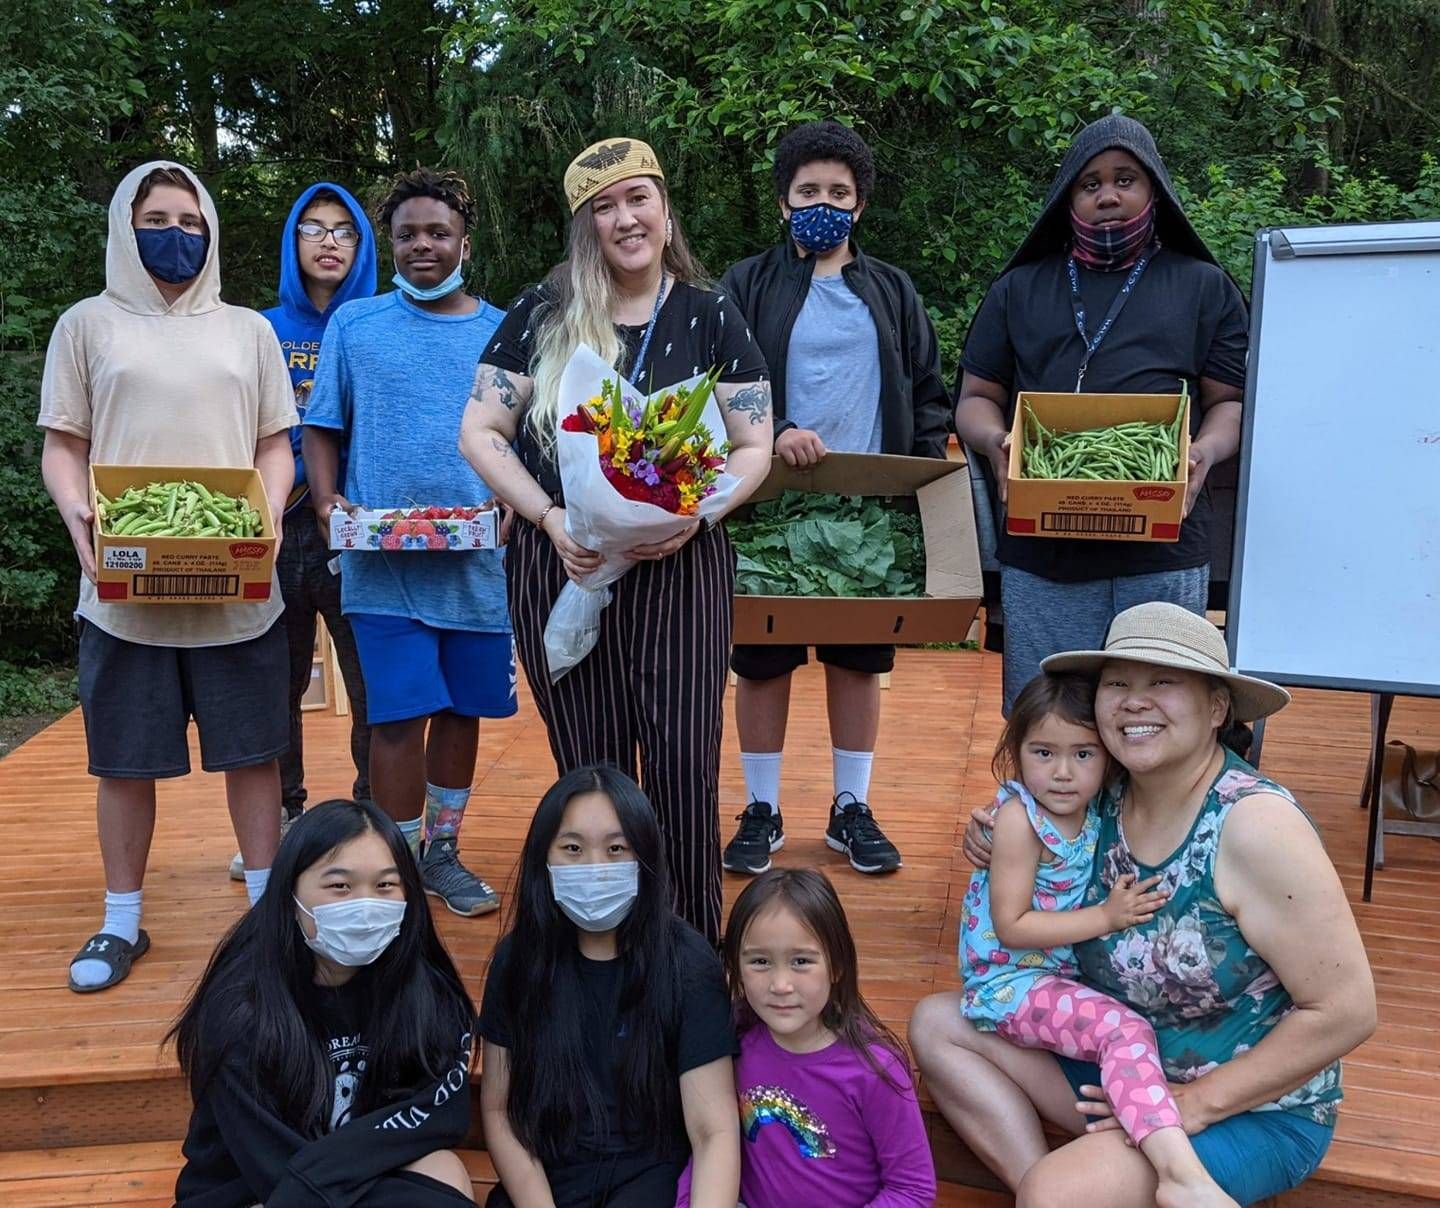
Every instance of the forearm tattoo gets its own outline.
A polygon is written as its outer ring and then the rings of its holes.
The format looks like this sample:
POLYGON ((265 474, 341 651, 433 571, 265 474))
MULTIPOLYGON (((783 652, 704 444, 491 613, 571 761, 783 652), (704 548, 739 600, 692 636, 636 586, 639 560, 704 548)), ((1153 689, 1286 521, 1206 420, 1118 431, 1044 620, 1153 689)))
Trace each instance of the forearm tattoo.
POLYGON ((477 367, 471 394, 477 398, 482 398, 486 390, 493 390, 497 401, 508 410, 514 411, 522 400, 517 385, 505 370, 483 363, 477 367))
POLYGON ((503 459, 512 456, 512 450, 511 446, 500 438, 492 436, 490 442, 492 447, 503 459))
POLYGON ((726 404, 731 411, 748 414, 751 425, 766 423, 770 419, 771 409, 771 389, 769 381, 760 381, 745 386, 728 399, 726 404))

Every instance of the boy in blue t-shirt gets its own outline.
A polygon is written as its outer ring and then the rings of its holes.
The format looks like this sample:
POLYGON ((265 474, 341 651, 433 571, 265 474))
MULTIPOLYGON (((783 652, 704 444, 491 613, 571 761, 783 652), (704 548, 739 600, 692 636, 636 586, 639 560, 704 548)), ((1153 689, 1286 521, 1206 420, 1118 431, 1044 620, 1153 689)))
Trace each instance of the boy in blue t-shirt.
MULTIPOLYGON (((352 707, 350 748, 356 772, 352 796, 369 799, 369 735, 363 679, 349 622, 342 613, 340 583, 326 539, 315 526, 301 448, 301 425, 289 433, 295 461, 295 484, 288 499, 283 520, 283 539, 276 562, 289 655, 289 750, 280 759, 282 793, 281 837, 303 810, 305 799, 301 701, 311 681, 317 614, 323 616, 352 707)), ((297 410, 303 424, 322 338, 331 317, 346 302, 375 295, 377 255, 374 234, 362 207, 346 189, 329 181, 309 185, 294 202, 281 234, 280 304, 262 312, 276 332, 294 390, 297 410)), ((237 852, 230 865, 231 879, 243 880, 244 864, 237 852)))
MULTIPOLYGON (((455 174, 422 168, 397 177, 377 216, 393 241, 396 292, 343 305, 326 330, 304 424, 303 451, 314 510, 325 531, 334 508, 473 505, 491 499, 491 491, 458 451, 458 434, 475 366, 504 313, 461 289, 474 207, 464 181, 455 174), (341 448, 347 450, 342 491, 339 481, 341 448)), ((364 677, 371 734, 370 774, 373 800, 398 822, 418 857, 426 890, 459 914, 475 916, 498 908, 497 893, 457 859, 458 832, 474 776, 479 717, 509 717, 517 711, 515 666, 501 551, 343 553, 342 605, 354 633, 364 677)))

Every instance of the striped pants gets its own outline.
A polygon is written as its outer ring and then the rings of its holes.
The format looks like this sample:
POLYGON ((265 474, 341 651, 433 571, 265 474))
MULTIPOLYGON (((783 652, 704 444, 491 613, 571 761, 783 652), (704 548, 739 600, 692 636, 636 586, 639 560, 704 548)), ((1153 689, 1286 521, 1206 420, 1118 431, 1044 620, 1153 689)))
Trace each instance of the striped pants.
POLYGON ((612 586, 613 600, 603 612, 598 645, 556 685, 549 682, 542 634, 555 599, 567 579, 549 538, 529 525, 517 526, 507 550, 508 594, 518 654, 546 729, 559 774, 590 763, 609 762, 637 778, 655 808, 680 914, 715 945, 721 937, 722 907, 718 796, 724 696, 732 630, 735 558, 723 527, 702 531, 678 552, 658 562, 640 562, 612 586))

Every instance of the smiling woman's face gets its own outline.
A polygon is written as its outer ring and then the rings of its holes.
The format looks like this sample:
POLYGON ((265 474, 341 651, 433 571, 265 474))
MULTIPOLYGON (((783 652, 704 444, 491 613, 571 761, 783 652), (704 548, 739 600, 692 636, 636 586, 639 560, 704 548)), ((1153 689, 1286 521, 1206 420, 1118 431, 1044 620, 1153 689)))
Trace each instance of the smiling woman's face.
POLYGON ((1095 711, 1101 741, 1114 758, 1134 775, 1183 761, 1216 744, 1216 732, 1224 722, 1229 705, 1228 694, 1202 673, 1115 659, 1103 665, 1096 694, 1095 711))
POLYGON ((1119 149, 1110 149, 1093 158, 1084 165, 1070 190, 1070 199, 1073 211, 1082 221, 1094 225, 1106 225, 1131 219, 1142 212, 1153 196, 1153 188, 1149 175, 1133 156, 1119 149))

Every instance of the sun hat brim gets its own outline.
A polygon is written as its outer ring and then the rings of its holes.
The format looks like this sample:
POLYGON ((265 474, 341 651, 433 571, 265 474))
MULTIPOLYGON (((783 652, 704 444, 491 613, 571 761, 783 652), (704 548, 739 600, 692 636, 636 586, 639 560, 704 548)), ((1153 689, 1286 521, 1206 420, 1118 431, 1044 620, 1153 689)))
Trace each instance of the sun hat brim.
POLYGON ((1291 701, 1291 694, 1284 688, 1268 681, 1217 667, 1185 647, 1159 638, 1137 636, 1122 640, 1107 650, 1071 651, 1054 654, 1041 661, 1043 671, 1095 674, 1108 662, 1129 661, 1193 672, 1213 678, 1225 684, 1231 695, 1233 720, 1244 722, 1256 721, 1275 713, 1291 701))

